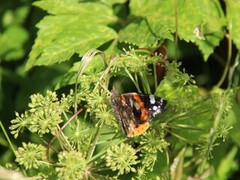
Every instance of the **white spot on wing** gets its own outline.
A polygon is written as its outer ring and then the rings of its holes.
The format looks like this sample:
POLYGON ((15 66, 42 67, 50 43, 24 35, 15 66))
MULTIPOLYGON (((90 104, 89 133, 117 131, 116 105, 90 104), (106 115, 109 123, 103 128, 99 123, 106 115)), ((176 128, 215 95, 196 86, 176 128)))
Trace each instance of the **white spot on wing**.
POLYGON ((153 106, 152 108, 155 112, 158 108, 157 106, 153 106))
POLYGON ((150 95, 149 98, 150 98, 150 102, 151 104, 155 104, 156 101, 154 95, 150 95))

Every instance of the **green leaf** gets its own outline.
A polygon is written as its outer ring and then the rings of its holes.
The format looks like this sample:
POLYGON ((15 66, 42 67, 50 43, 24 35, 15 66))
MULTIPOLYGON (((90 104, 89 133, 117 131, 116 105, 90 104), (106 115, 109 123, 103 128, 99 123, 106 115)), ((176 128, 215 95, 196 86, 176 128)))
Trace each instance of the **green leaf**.
POLYGON ((166 26, 162 26, 156 25, 158 24, 153 21, 150 21, 150 22, 146 19, 141 19, 137 20, 128 25, 124 30, 120 32, 119 36, 120 36, 119 40, 122 41, 136 45, 140 47, 146 47, 150 46, 154 47, 157 45, 158 41, 162 41, 164 39, 168 39, 173 40, 172 36, 169 31, 169 30, 166 26), (154 29, 157 33, 152 32, 151 28, 152 29, 154 29))
MULTIPOLYGON (((95 53, 93 57, 87 57, 88 61, 86 64, 86 67, 84 68, 82 73, 90 77, 95 75, 101 71, 102 71, 105 66, 103 61, 104 61, 101 56, 94 56, 96 55, 95 53)), ((79 75, 79 68, 83 67, 82 63, 85 63, 83 59, 84 59, 84 56, 80 62, 78 62, 74 63, 73 67, 65 74, 64 75, 60 82, 57 84, 56 89, 57 89, 64 86, 69 85, 76 83, 76 80, 79 75)), ((84 78, 80 77, 81 80, 84 78)), ((85 55, 88 54, 87 52, 85 55)))
POLYGON ((213 52, 217 45, 218 46, 220 42, 223 38, 225 33, 226 20, 220 4, 219 5, 219 1, 213 0, 215 1, 208 1, 204 0, 206 1, 200 1, 198 5, 201 10, 203 14, 203 18, 202 27, 198 27, 200 28, 200 32, 203 36, 203 39, 198 37, 196 33, 195 32, 196 38, 196 43, 203 55, 205 62, 213 52))
POLYGON ((174 160, 171 166, 171 172, 170 170, 171 178, 173 180, 178 180, 182 179, 183 172, 184 166, 184 157, 186 149, 187 148, 183 148, 177 155, 174 159, 174 160))
MULTIPOLYGON (((203 54, 205 60, 207 59, 222 38, 224 33, 222 28, 225 24, 224 15, 220 7, 219 2, 215 0, 211 1, 205 0, 201 1, 179 0, 177 4, 178 34, 180 39, 182 39, 188 42, 190 41, 196 43, 199 47, 203 54), (199 30, 202 35, 196 34, 196 30, 199 30), (204 40, 205 32, 208 37, 204 40), (209 46, 209 41, 211 43, 209 46)), ((133 19, 142 19, 129 24, 120 34, 120 40, 131 43, 137 45, 141 47, 147 47, 151 45, 156 45, 159 40, 168 39, 172 40, 172 33, 176 32, 175 24, 174 1, 160 1, 156 0, 150 1, 141 1, 134 0, 130 1, 131 15, 133 19)))
POLYGON ((238 147, 237 146, 233 146, 230 150, 228 150, 227 154, 224 154, 224 159, 223 157, 219 165, 217 170, 218 178, 221 179, 228 179, 230 173, 235 170, 238 166, 238 162, 236 162, 236 158, 235 160, 238 151, 238 147))
POLYGON ((240 26, 239 15, 240 15, 239 11, 240 7, 240 1, 234 0, 228 0, 227 2, 226 0, 227 14, 227 18, 231 33, 230 35, 232 36, 234 44, 236 45, 239 50, 240 48, 240 33, 239 35, 240 30, 240 26))
POLYGON ((197 40, 196 43, 201 52, 202 52, 204 60, 206 61, 210 55, 214 52, 214 48, 215 50, 216 46, 218 46, 224 35, 223 33, 217 32, 215 33, 210 35, 206 35, 204 40, 197 40))
POLYGON ((122 4, 126 2, 128 0, 110 0, 112 1, 106 0, 101 0, 101 2, 102 2, 109 5, 110 6, 114 5, 115 4, 122 4))
POLYGON ((46 0, 35 3, 37 5, 45 9, 49 12, 57 15, 54 16, 50 15, 45 17, 37 26, 40 30, 39 30, 37 38, 30 54, 29 59, 25 68, 29 69, 34 66, 39 65, 48 65, 65 61, 70 59, 74 53, 83 54, 90 49, 96 48, 113 39, 117 37, 117 35, 115 31, 107 26, 105 25, 111 22, 115 19, 109 7, 96 3, 78 3, 74 0, 70 1, 56 1, 56 4, 51 4, 55 1, 50 1, 46 0))
MULTIPOLYGON (((73 67, 65 74, 64 75, 60 82, 57 84, 55 88, 57 89, 61 87, 63 87, 67 85, 71 85, 76 83, 76 80, 78 75, 78 71, 80 64, 80 62, 76 62, 78 63, 74 63, 73 67)), ((86 72, 85 70, 84 75, 90 75, 90 74, 92 75, 96 73, 102 69, 103 67, 103 63, 100 61, 95 61, 95 64, 91 63, 90 64, 88 68, 87 66, 86 72)))
POLYGON ((2 21, 2 26, 6 28, 12 25, 15 25, 24 24, 26 19, 28 15, 30 10, 30 6, 29 5, 25 6, 23 5, 19 7, 15 9, 16 8, 10 8, 8 7, 3 14, 2 21))
POLYGON ((23 28, 21 26, 13 25, 14 26, 10 26, 3 34, 0 34, 0 45, 1 43, 0 52, 0 59, 3 59, 7 61, 14 60, 16 60, 24 56, 25 52, 24 43, 27 41, 28 37, 28 32, 23 28))
POLYGON ((120 41, 128 42, 136 45, 140 47, 156 46, 159 40, 168 39, 173 40, 172 34, 170 33, 174 31, 174 24, 173 13, 171 16, 168 12, 168 16, 164 16, 164 10, 165 12, 164 6, 171 6, 171 2, 169 0, 167 3, 162 1, 138 1, 134 0, 130 2, 131 16, 136 17, 133 22, 128 25, 120 34, 120 41))
MULTIPOLYGON (((33 4, 47 11, 49 14, 66 16, 68 15, 72 15, 76 16, 80 19, 81 23, 85 22, 86 23, 108 24, 117 20, 113 13, 111 8, 101 3, 91 3, 87 2, 81 3, 80 4, 78 0, 41 0, 43 1, 38 1, 33 4)), ((68 21, 64 22, 65 23, 68 21)))
POLYGON ((240 118, 239 104, 237 104, 234 100, 233 102, 233 106, 228 116, 228 121, 226 122, 230 124, 229 125, 233 127, 229 133, 231 138, 234 142, 236 144, 239 146, 240 146, 240 142, 239 141, 240 137, 240 133, 239 128, 240 121, 239 116, 240 118))

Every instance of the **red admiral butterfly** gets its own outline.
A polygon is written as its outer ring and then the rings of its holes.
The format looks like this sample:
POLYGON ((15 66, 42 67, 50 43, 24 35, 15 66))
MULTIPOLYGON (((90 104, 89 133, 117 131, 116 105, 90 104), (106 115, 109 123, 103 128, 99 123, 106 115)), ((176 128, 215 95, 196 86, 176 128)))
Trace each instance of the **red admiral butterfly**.
POLYGON ((166 105, 167 101, 163 99, 153 95, 140 94, 136 93, 127 93, 119 95, 117 91, 113 88, 111 96, 111 104, 114 111, 119 121, 122 128, 122 129, 128 137, 134 137, 140 135, 146 131, 149 127, 149 123, 153 118, 155 116, 158 114, 163 112, 166 105))

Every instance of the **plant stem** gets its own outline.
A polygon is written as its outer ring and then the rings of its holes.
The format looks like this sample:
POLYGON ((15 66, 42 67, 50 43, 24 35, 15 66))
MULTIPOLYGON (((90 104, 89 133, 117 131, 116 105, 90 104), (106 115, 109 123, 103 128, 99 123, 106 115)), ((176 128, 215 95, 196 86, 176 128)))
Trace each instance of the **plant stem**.
POLYGON ((156 69, 157 64, 155 65, 154 63, 153 65, 153 73, 154 81, 155 91, 157 89, 158 83, 157 74, 157 70, 156 69))
POLYGON ((143 87, 145 93, 150 94, 151 94, 151 90, 149 85, 148 80, 146 76, 146 72, 141 72, 139 73, 140 75, 143 87))
POLYGON ((141 92, 140 88, 138 84, 134 79, 130 72, 125 68, 125 72, 127 73, 129 77, 132 81, 137 89, 138 92, 141 92))
POLYGON ((228 43, 228 48, 227 59, 225 67, 222 75, 220 79, 216 85, 217 88, 219 88, 222 84, 226 78, 229 68, 230 62, 231 62, 232 52, 232 39, 230 34, 227 35, 228 43))
MULTIPOLYGON (((16 158, 16 152, 15 154, 16 151, 7 133, 3 125, 1 119, 0 122, 0 126, 7 140, 7 141, 9 144, 16 158)), ((25 169, 20 166, 24 175, 27 176, 27 174, 25 170, 25 169)))
POLYGON ((15 150, 13 145, 4 127, 1 121, 0 122, 0 126, 3 131, 4 134, 14 154, 15 154, 15 150))
POLYGON ((178 45, 178 17, 177 4, 177 0, 174 0, 174 8, 175 22, 175 61, 177 61, 178 55, 177 51, 178 45))
POLYGON ((100 130, 102 126, 102 125, 101 123, 98 127, 96 132, 95 135, 93 143, 91 143, 92 145, 89 151, 88 152, 86 159, 87 160, 89 160, 92 156, 94 152, 97 142, 99 138, 100 130))
POLYGON ((47 153, 47 158, 49 155, 49 151, 51 146, 55 140, 67 125, 81 112, 82 112, 83 108, 80 109, 66 122, 59 130, 54 137, 53 137, 48 145, 46 155, 47 153))

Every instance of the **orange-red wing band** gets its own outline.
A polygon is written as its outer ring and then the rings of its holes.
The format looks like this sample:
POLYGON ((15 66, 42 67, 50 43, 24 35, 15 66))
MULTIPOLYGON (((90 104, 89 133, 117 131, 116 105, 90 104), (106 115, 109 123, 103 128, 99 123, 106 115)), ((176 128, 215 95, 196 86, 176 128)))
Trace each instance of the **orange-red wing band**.
POLYGON ((144 104, 141 99, 140 96, 136 95, 132 95, 134 100, 135 100, 140 107, 141 114, 140 119, 142 121, 147 121, 149 117, 149 113, 147 109, 145 108, 144 104))
POLYGON ((127 136, 129 137, 133 137, 143 134, 149 127, 149 123, 148 122, 140 125, 136 128, 132 130, 127 132, 127 136))

